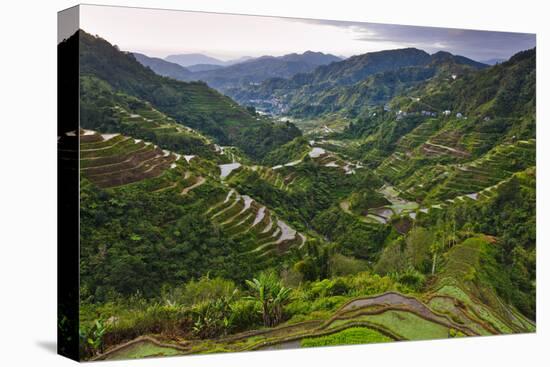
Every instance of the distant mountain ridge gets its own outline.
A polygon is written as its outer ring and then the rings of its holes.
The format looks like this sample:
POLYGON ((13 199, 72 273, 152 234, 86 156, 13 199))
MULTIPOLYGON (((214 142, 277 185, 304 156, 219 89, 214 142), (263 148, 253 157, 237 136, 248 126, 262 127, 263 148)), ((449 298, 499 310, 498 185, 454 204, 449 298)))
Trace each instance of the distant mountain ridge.
POLYGON ((341 61, 342 59, 338 57, 331 54, 327 54, 320 52, 316 52, 308 50, 301 54, 293 53, 285 55, 278 57, 273 57, 281 60, 295 62, 303 62, 308 63, 314 65, 325 65, 329 64, 333 62, 341 61))
POLYGON ((164 76, 179 80, 185 80, 189 79, 192 73, 189 69, 175 63, 169 62, 163 59, 159 58, 150 57, 146 55, 139 53, 132 53, 136 60, 144 66, 148 67, 158 74, 164 76))
POLYGON ((297 74, 290 78, 271 78, 258 85, 231 89, 226 93, 242 104, 269 109, 277 113, 290 112, 296 116, 315 115, 349 107, 343 99, 346 95, 355 94, 348 99, 355 105, 364 106, 373 103, 385 103, 402 90, 434 76, 443 69, 452 74, 452 70, 461 71, 465 68, 478 69, 488 66, 462 56, 453 55, 447 52, 438 52, 432 55, 415 48, 407 48, 367 53, 351 57, 345 60, 318 67, 310 73, 297 74))
POLYGON ((495 57, 495 58, 484 60, 479 61, 481 62, 488 65, 494 65, 499 64, 502 62, 506 61, 506 59, 498 57, 495 57))
POLYGON ((340 61, 341 59, 333 55, 320 52, 307 51, 301 54, 293 53, 281 56, 264 56, 256 58, 245 57, 226 62, 199 54, 170 55, 163 60, 136 53, 136 59, 144 65, 149 67, 158 74, 185 81, 204 81, 210 86, 223 92, 229 88, 239 87, 243 85, 260 83, 267 79, 275 77, 290 78, 296 74, 309 72, 320 66, 340 61))
MULTIPOLYGON (((96 78, 105 82, 114 90, 150 103, 152 107, 178 122, 210 136, 220 145, 233 145, 240 148, 252 157, 260 158, 276 147, 283 144, 300 135, 300 131, 291 124, 278 124, 269 119, 260 117, 201 82, 184 82, 160 76, 137 61, 135 56, 121 51, 102 38, 93 36, 81 30, 71 37, 78 37, 80 57, 80 76, 96 78)), ((89 109, 99 115, 104 106, 99 105, 89 109)), ((66 45, 60 44, 61 50, 66 45)))
POLYGON ((237 59, 225 61, 209 56, 203 54, 197 53, 192 53, 188 54, 177 54, 169 55, 163 59, 169 62, 175 63, 181 66, 185 67, 202 64, 212 65, 227 66, 246 61, 252 58, 251 57, 245 56, 237 59))
POLYGON ((267 79, 275 77, 284 78, 289 78, 297 74, 310 72, 319 66, 330 64, 342 60, 336 56, 319 52, 306 51, 302 54, 294 53, 276 57, 274 56, 264 56, 239 63, 218 69, 195 73, 192 77, 195 80, 202 80, 208 83, 212 87, 224 91, 229 88, 236 87, 243 85, 260 83, 267 79))
POLYGON ((214 70, 219 69, 225 67, 221 65, 209 64, 195 64, 197 65, 193 65, 186 67, 186 68, 192 72, 200 72, 214 70))

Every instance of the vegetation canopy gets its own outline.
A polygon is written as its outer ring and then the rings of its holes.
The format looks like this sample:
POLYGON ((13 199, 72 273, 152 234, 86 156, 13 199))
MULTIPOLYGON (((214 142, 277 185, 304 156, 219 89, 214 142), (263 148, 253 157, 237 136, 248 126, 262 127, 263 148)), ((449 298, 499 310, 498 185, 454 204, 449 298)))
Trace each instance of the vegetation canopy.
POLYGON ((447 52, 431 54, 412 48, 357 55, 344 60, 325 54, 292 55, 244 65, 188 68, 126 52, 82 30, 59 46, 61 55, 75 39, 80 43, 80 76, 81 130, 64 133, 58 140, 60 159, 72 159, 79 141, 80 197, 80 350, 82 359, 115 359, 165 355, 222 352, 535 332, 536 306, 536 49, 526 50, 493 67, 447 52), (202 75, 205 81, 189 81, 190 75, 202 75))

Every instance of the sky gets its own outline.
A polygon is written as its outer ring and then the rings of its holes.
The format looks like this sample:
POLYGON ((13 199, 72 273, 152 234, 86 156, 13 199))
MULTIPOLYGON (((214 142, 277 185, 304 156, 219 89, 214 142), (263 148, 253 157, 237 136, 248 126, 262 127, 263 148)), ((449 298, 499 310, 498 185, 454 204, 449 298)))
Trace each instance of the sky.
POLYGON ((369 23, 224 14, 121 7, 82 5, 80 9, 80 28, 89 33, 100 36, 123 50, 143 53, 149 56, 163 58, 170 54, 201 53, 223 60, 237 59, 244 56, 257 57, 265 55, 278 56, 295 52, 316 51, 347 57, 368 52, 409 47, 415 47, 431 53, 442 50, 461 55, 480 61, 491 59, 506 59, 519 51, 535 47, 536 41, 534 34, 469 30, 369 23))

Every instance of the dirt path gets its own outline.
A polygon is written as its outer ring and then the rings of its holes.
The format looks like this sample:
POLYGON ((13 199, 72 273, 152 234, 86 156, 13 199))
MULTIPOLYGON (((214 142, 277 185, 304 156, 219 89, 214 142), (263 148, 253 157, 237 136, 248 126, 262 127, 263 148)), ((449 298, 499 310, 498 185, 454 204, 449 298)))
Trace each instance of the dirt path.
POLYGON ((185 195, 191 190, 205 183, 206 179, 204 177, 200 176, 195 184, 192 185, 183 189, 181 193, 181 195, 185 195))
POLYGON ((177 186, 177 182, 174 182, 174 183, 168 186, 164 187, 161 188, 154 191, 152 192, 155 193, 162 192, 176 187, 177 186))
POLYGON ((463 156, 467 156, 468 154, 468 153, 454 148, 439 144, 437 144, 429 141, 425 143, 425 144, 437 147, 454 153, 463 156))

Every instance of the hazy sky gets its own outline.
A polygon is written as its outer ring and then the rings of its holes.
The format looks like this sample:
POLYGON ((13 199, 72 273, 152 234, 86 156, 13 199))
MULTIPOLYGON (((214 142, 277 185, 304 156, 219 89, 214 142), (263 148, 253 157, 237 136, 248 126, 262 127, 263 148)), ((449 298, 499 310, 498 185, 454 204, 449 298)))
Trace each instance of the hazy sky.
POLYGON ((80 27, 89 33, 99 35, 124 50, 144 53, 150 56, 160 57, 180 53, 202 53, 225 60, 246 56, 281 55, 294 52, 301 53, 308 50, 325 52, 341 56, 350 56, 372 51, 409 47, 416 47, 431 53, 442 50, 480 60, 509 57, 518 51, 535 47, 535 34, 467 30, 367 23, 236 15, 102 6, 82 5, 80 12, 80 27))

